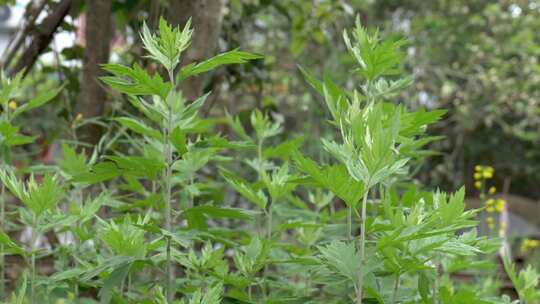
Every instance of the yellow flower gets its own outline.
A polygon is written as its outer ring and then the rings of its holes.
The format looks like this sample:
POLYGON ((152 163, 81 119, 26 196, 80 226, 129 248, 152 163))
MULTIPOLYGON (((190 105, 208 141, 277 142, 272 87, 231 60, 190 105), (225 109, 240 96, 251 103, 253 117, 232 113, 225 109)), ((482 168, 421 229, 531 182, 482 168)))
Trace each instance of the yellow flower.
POLYGON ((492 195, 496 193, 496 187, 492 186, 491 186, 488 191, 489 194, 492 195))
POLYGON ((15 101, 11 101, 8 103, 8 107, 12 110, 16 110, 18 106, 16 102, 15 101))
POLYGON ((478 172, 475 172, 474 175, 474 179, 477 180, 481 179, 482 178, 482 174, 478 172))
POLYGON ((494 199, 488 199, 486 202, 486 206, 491 207, 489 206, 493 206, 495 202, 494 199))
POLYGON ((77 122, 83 119, 83 115, 82 113, 78 113, 75 118, 75 122, 77 122))
POLYGON ((476 165, 475 167, 475 171, 480 171, 484 168, 482 166, 476 165))
POLYGON ((504 236, 506 231, 505 230, 504 228, 500 228, 499 231, 499 236, 502 237, 504 236))
POLYGON ((491 206, 490 206, 486 208, 486 211, 489 213, 493 213, 495 210, 495 208, 491 206))
POLYGON ((491 217, 487 217, 486 220, 486 222, 489 224, 494 224, 494 218, 490 216, 491 217))
POLYGON ((474 183, 474 187, 478 189, 480 189, 482 185, 482 182, 481 181, 477 181, 474 183))
POLYGON ((521 244, 521 250, 522 252, 526 252, 532 249, 534 249, 540 247, 540 242, 539 240, 527 239, 527 238, 523 240, 521 244))
POLYGON ((497 199, 495 206, 496 211, 500 213, 501 212, 504 210, 506 203, 506 201, 501 199, 497 199))
POLYGON ((540 241, 538 240, 529 240, 528 244, 529 248, 536 248, 540 247, 540 241))
POLYGON ((482 173, 483 177, 487 179, 489 179, 493 177, 493 173, 492 171, 484 170, 482 173))

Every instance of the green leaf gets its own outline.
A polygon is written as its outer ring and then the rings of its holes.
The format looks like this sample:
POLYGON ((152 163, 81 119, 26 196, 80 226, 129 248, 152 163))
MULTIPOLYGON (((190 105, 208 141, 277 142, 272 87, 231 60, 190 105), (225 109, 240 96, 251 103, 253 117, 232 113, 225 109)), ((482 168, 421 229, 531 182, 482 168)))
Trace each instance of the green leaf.
POLYGON ((51 209, 56 206, 65 194, 62 187, 58 184, 57 178, 49 175, 45 175, 42 180, 40 184, 36 183, 32 175, 27 185, 28 196, 28 200, 25 202, 30 209, 39 216, 45 211, 51 209))
POLYGON ((23 113, 41 106, 47 103, 57 96, 59 92, 63 89, 65 85, 62 85, 62 86, 56 89, 48 91, 48 92, 32 99, 28 102, 20 106, 14 111, 12 115, 12 119, 16 118, 19 115, 23 113))
POLYGON ((4 252, 0 252, 0 256, 2 254, 13 254, 24 255, 25 253, 24 249, 16 244, 15 242, 11 240, 7 234, 2 231, 0 231, 0 243, 3 247, 4 252))
POLYGON ((465 207, 464 199, 465 195, 465 188, 461 187, 458 191, 449 198, 448 202, 444 199, 438 199, 439 198, 444 198, 439 195, 437 195, 433 198, 438 200, 438 204, 439 206, 438 211, 442 221, 442 225, 447 225, 452 223, 452 222, 463 214, 465 207))
POLYGON ((250 60, 260 59, 264 57, 262 55, 254 54, 237 50, 233 50, 218 55, 212 58, 206 60, 200 63, 193 63, 186 66, 182 68, 177 78, 177 82, 180 82, 189 77, 204 73, 214 69, 222 65, 234 64, 238 64, 245 63, 250 60))
POLYGON ((352 242, 333 241, 332 243, 326 246, 319 246, 320 256, 322 263, 326 265, 331 269, 337 273, 347 278, 353 282, 357 282, 361 269, 360 258, 358 253, 356 251, 355 244, 352 242))
POLYGON ((93 166, 90 171, 85 173, 79 174, 73 177, 73 181, 78 183, 82 183, 93 184, 101 182, 112 179, 121 175, 122 173, 121 169, 112 161, 105 162, 99 163, 93 166))
POLYGON ((82 174, 88 172, 87 158, 84 152, 77 154, 75 150, 65 143, 62 143, 62 150, 63 158, 58 161, 59 167, 67 174, 71 176, 76 176, 74 175, 82 174))
POLYGON ((60 282, 68 280, 76 279, 80 276, 85 272, 85 270, 81 268, 73 268, 58 272, 57 272, 50 276, 48 279, 49 282, 60 282))
POLYGON ((120 286, 127 276, 132 264, 128 262, 129 263, 122 264, 113 270, 107 277, 103 282, 103 286, 100 291, 100 303, 105 304, 110 303, 113 293, 114 289, 120 286))
POLYGON ((423 301, 423 303, 430 303, 430 296, 429 298, 431 287, 431 283, 429 279, 425 273, 421 272, 418 277, 418 291, 423 301))
POLYGON ((35 137, 26 136, 24 135, 18 134, 19 128, 11 125, 7 122, 0 122, 0 144, 4 144, 9 147, 21 145, 31 143, 35 141, 35 137))
POLYGON ((270 248, 269 244, 266 240, 262 240, 258 237, 253 237, 248 245, 242 248, 242 253, 236 250, 234 257, 235 264, 242 273, 247 276, 250 276, 258 271, 263 268, 267 261, 268 256, 270 248))
POLYGON ((41 215, 42 213, 55 207, 64 196, 65 194, 63 188, 59 185, 56 176, 44 175, 40 183, 36 182, 34 175, 31 175, 26 185, 19 182, 18 180, 12 172, 7 173, 3 168, 0 172, 0 178, 3 184, 19 199, 37 216, 41 215))
POLYGON ((171 136, 171 142, 179 154, 182 155, 187 152, 186 133, 184 132, 179 128, 176 128, 172 131, 171 136))
POLYGON ((165 100, 171 87, 169 83, 164 82, 159 74, 157 73, 153 76, 151 76, 139 66, 135 65, 131 68, 116 64, 106 64, 101 66, 104 67, 102 68, 115 76, 108 76, 100 77, 100 80, 107 84, 117 91, 127 94, 136 95, 155 95, 159 96, 164 100, 165 100))
POLYGON ((118 117, 113 119, 118 122, 122 125, 133 131, 142 135, 148 136, 159 140, 162 140, 162 135, 159 131, 152 128, 148 126, 139 120, 127 117, 118 117))
POLYGON ((159 36, 152 35, 148 27, 144 23, 141 38, 143 42, 145 49, 150 53, 149 57, 162 64, 170 72, 174 71, 179 62, 181 53, 189 46, 193 31, 191 28, 191 20, 190 18, 181 32, 178 28, 173 28, 166 22, 164 18, 160 18, 159 25, 159 36))
POLYGON ((121 170, 123 174, 125 174, 137 177, 142 177, 151 179, 156 178, 159 173, 165 168, 165 163, 164 163, 158 159, 146 157, 138 156, 106 156, 107 159, 111 160, 117 164, 117 168, 121 170))
POLYGON ((257 213, 255 212, 240 208, 222 207, 207 204, 194 207, 187 209, 184 213, 188 221, 189 226, 192 228, 207 229, 206 220, 208 218, 226 218, 244 220, 252 220, 257 213))
MULTIPOLYGON (((108 222, 104 222, 104 228, 99 232, 99 237, 115 254, 123 256, 140 257, 144 257, 146 253, 145 231, 132 223, 129 217, 125 217, 123 221, 118 224, 113 221, 108 222)), ((145 224, 140 219, 136 224, 143 225, 145 224)))
POLYGON ((16 297, 15 304, 24 304, 26 303, 25 298, 28 282, 28 278, 29 274, 28 275, 28 270, 24 270, 23 274, 22 275, 23 278, 21 286, 18 292, 17 299, 16 297))
POLYGON ((286 141, 281 143, 276 146, 270 147, 263 150, 263 156, 266 158, 280 158, 284 160, 288 160, 292 156, 293 152, 300 148, 304 141, 304 136, 298 136, 292 140, 286 141))
POLYGON ((228 171, 223 168, 220 172, 221 176, 240 194, 249 201, 253 203, 261 209, 264 210, 266 207, 267 202, 267 198, 265 194, 261 191, 257 191, 250 185, 239 177, 228 171))
POLYGON ((342 200, 349 206, 356 207, 364 192, 364 185, 351 177, 346 167, 342 165, 329 166, 321 168, 312 160, 303 156, 298 152, 294 154, 293 159, 298 168, 303 172, 309 175, 316 183, 316 184, 329 190, 342 200))

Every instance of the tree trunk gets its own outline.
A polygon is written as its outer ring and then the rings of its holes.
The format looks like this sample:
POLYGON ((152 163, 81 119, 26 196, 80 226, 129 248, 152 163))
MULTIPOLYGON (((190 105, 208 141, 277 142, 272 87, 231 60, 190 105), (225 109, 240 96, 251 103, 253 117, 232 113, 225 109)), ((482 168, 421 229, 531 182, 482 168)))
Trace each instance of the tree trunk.
POLYGON ((32 29, 31 36, 31 44, 24 50, 14 68, 9 71, 10 75, 14 75, 23 70, 25 74, 27 74, 37 59, 50 43, 53 38, 54 34, 68 13, 72 3, 72 0, 63 0, 55 6, 53 10, 39 25, 32 29))
MULTIPOLYGON (((107 97, 103 85, 97 78, 105 74, 100 65, 108 62, 110 50, 111 30, 111 0, 86 0, 87 8, 85 26, 85 51, 83 63, 83 74, 81 88, 81 97, 77 105, 77 112, 82 114, 84 118, 89 118, 103 115, 107 97)), ((99 126, 93 124, 87 126, 81 130, 80 137, 81 140, 94 144, 98 142, 101 135, 101 130, 99 126)))
MULTIPOLYGON (((191 16, 194 29, 193 39, 191 45, 182 55, 181 64, 184 65, 194 62, 199 62, 208 58, 215 54, 216 49, 221 29, 223 16, 224 0, 169 0, 168 15, 168 21, 173 25, 183 27, 191 16)), ((205 78, 204 76, 190 77, 182 83, 181 89, 186 99, 190 101, 194 100, 202 94, 205 78)))

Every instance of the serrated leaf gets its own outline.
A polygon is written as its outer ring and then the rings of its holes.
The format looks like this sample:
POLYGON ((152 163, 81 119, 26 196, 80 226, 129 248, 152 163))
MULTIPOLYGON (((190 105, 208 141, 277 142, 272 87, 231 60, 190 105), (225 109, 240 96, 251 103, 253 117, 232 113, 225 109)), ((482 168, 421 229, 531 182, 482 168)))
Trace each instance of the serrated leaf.
POLYGON ((100 303, 105 304, 110 303, 113 293, 114 289, 121 285, 123 281, 124 281, 128 274, 132 264, 128 262, 129 263, 122 264, 113 270, 107 277, 103 282, 103 286, 100 291, 99 296, 100 294, 100 303))
POLYGON ((0 243, 3 247, 4 252, 0 252, 0 254, 13 254, 24 255, 25 253, 24 249, 16 244, 15 242, 11 240, 7 234, 2 231, 0 231, 0 243))
POLYGON ((177 78, 179 83, 180 82, 189 77, 204 73, 217 68, 222 65, 247 63, 250 60, 260 59, 264 56, 236 50, 232 50, 218 55, 212 58, 206 60, 200 63, 193 63, 182 68, 177 78))
POLYGON ((91 167, 90 172, 79 174, 73 177, 73 182, 93 184, 109 180, 119 176, 123 173, 122 172, 115 163, 110 161, 99 163, 91 167))
POLYGON ((42 95, 39 96, 34 98, 20 106, 14 111, 12 115, 12 119, 16 118, 19 115, 23 113, 31 110, 41 106, 47 103, 57 96, 59 92, 63 89, 65 85, 63 85, 56 89, 50 90, 42 95))
POLYGON ((157 95, 165 100, 170 89, 170 84, 163 81, 160 75, 157 73, 153 76, 150 75, 138 65, 134 65, 133 68, 116 64, 107 64, 102 65, 103 69, 116 76, 108 76, 100 77, 100 80, 107 84, 117 91, 127 94, 136 95, 157 95))
POLYGON ((142 135, 148 136, 159 140, 162 140, 162 135, 159 131, 152 128, 143 123, 143 122, 133 118, 125 117, 118 117, 113 119, 118 122, 122 125, 133 131, 142 135))
POLYGON ((262 191, 257 191, 250 185, 239 177, 226 170, 222 169, 220 173, 225 180, 240 194, 249 201, 253 203, 261 209, 264 210, 266 207, 267 202, 267 198, 262 191))
POLYGON ((19 128, 11 125, 7 122, 0 122, 0 144, 4 144, 9 147, 21 145, 31 143, 35 141, 35 137, 26 136, 24 135, 18 134, 19 128))
POLYGON ((358 253, 356 251, 355 244, 351 242, 334 241, 330 244, 325 246, 319 246, 318 248, 320 252, 322 262, 337 273, 347 278, 353 282, 357 280, 361 270, 360 258, 358 253))
POLYGON ((149 178, 149 179, 156 178, 159 173, 165 168, 165 164, 158 159, 151 158, 140 156, 106 156, 106 158, 116 163, 117 168, 122 171, 123 174, 132 175, 130 176, 149 178))
POLYGON ((364 192, 364 185, 351 177, 347 169, 342 165, 329 166, 321 168, 312 160, 303 156, 299 153, 295 153, 293 157, 294 162, 301 171, 307 174, 314 179, 317 184, 329 190, 345 202, 348 206, 356 206, 358 202, 361 198, 364 192))
POLYGON ((80 174, 86 173, 88 171, 87 162, 87 158, 84 152, 79 154, 72 148, 66 143, 62 143, 62 153, 63 157, 58 162, 59 167, 68 175, 73 176, 80 174))

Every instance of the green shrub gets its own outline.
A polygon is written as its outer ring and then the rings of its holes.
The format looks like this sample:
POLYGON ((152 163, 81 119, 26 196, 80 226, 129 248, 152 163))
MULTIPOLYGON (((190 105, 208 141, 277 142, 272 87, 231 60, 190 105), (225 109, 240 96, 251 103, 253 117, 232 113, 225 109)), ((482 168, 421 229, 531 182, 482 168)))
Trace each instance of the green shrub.
MULTIPOLYGON (((333 161, 320 163, 300 153, 302 137, 276 144, 275 138, 285 130, 269 113, 252 112, 249 129, 238 118, 228 117, 224 120, 239 138, 235 142, 215 133, 216 120, 200 118, 198 114, 209 93, 190 103, 177 88, 183 80, 227 64, 244 63, 262 56, 234 50, 199 63, 178 67, 182 53, 189 45, 192 33, 189 22, 182 31, 161 20, 158 35, 143 27, 142 39, 149 58, 162 66, 164 72, 151 75, 141 67, 106 64, 103 68, 112 75, 100 79, 125 96, 138 115, 125 111, 113 119, 119 135, 117 139, 88 155, 65 142, 62 146, 63 158, 44 174, 37 170, 25 183, 19 175, 34 168, 15 169, 5 155, 0 175, 3 186, 24 204, 7 217, 2 206, 2 230, 9 231, 16 222, 31 228, 31 245, 28 249, 12 240, 6 232, 0 233, 1 254, 21 255, 29 264, 16 289, 5 301, 16 303, 94 303, 98 298, 101 303, 449 303, 510 303, 509 297, 500 297, 481 280, 493 267, 489 256, 499 248, 499 241, 476 236, 477 210, 465 210, 463 188, 452 194, 423 191, 413 181, 410 168, 432 153, 424 147, 440 137, 426 136, 426 128, 444 115, 444 111, 412 111, 391 101, 393 96, 413 82, 399 73, 403 40, 384 39, 357 24, 351 35, 344 32, 345 43, 358 64, 352 71, 358 83, 353 90, 344 89, 326 77, 321 81, 303 68, 308 83, 324 97, 338 139, 322 139, 320 148, 332 156, 333 161), (48 231, 72 235, 73 240, 51 249, 36 246, 36 240, 48 231), (36 262, 49 255, 55 259, 54 274, 40 274, 36 262), (452 278, 454 273, 464 270, 473 271, 473 284, 462 284, 452 278)), ((2 151, 33 140, 20 134, 12 124, 17 115, 47 102, 59 92, 54 91, 18 107, 10 105, 12 90, 18 89, 19 77, 2 81, 2 151)), ((540 298, 535 288, 539 277, 531 268, 517 275, 511 266, 506 265, 523 303, 533 303, 540 298)))

